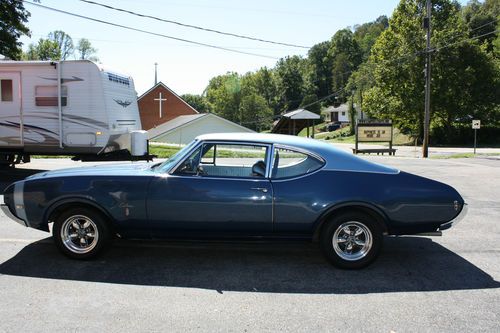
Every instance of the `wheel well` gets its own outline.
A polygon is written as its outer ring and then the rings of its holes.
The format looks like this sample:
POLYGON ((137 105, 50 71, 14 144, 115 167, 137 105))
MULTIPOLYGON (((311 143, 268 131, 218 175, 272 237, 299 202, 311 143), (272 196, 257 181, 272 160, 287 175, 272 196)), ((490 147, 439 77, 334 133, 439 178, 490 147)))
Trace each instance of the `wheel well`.
POLYGON ((89 203, 83 202, 66 202, 68 203, 63 203, 57 206, 49 211, 46 220, 47 224, 55 221, 60 214, 69 209, 76 208, 81 208, 83 207, 92 210, 101 215, 109 226, 109 227, 113 227, 112 219, 110 215, 101 208, 95 205, 89 203))
POLYGON ((323 216, 322 216, 317 224, 316 229, 313 235, 313 240, 317 241, 322 230, 322 229, 333 216, 338 215, 349 212, 357 212, 365 214, 374 219, 379 224, 383 231, 383 234, 388 234, 388 229, 386 224, 386 220, 381 213, 378 212, 374 209, 366 206, 353 204, 355 205, 347 205, 335 208, 328 212, 323 216))

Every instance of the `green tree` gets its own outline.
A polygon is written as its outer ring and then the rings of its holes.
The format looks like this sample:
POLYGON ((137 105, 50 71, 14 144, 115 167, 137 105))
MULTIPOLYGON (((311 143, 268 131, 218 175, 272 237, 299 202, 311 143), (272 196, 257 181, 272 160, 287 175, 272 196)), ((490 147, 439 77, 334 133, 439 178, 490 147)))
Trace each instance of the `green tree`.
POLYGON ((78 59, 85 60, 83 59, 94 61, 98 61, 98 58, 94 55, 97 53, 97 49, 93 47, 92 48, 91 42, 87 39, 84 38, 80 39, 77 45, 76 49, 78 53, 78 59))
POLYGON ((240 111, 242 115, 242 119, 241 124, 244 126, 257 131, 258 132, 265 129, 269 129, 270 125, 272 122, 273 112, 263 97, 255 93, 250 93, 242 98, 240 107, 240 111))
POLYGON ((304 108, 310 111, 315 113, 320 114, 321 108, 321 103, 316 103, 318 100, 318 96, 315 94, 309 94, 305 96, 304 97, 300 105, 300 108, 304 108))
POLYGON ((61 54, 59 46, 55 41, 48 39, 41 38, 36 44, 29 44, 27 52, 23 53, 23 60, 61 60, 61 54))
POLYGON ((336 32, 332 39, 330 48, 328 52, 329 55, 332 59, 332 91, 337 92, 338 90, 338 100, 341 104, 345 102, 348 94, 344 90, 348 82, 348 80, 352 72, 356 70, 361 63, 362 59, 362 55, 361 50, 356 40, 352 31, 348 29, 344 29, 336 32))
POLYGON ((354 38, 357 42, 359 46, 362 56, 362 61, 366 61, 370 53, 372 47, 376 40, 380 35, 389 25, 388 18, 385 16, 379 16, 375 21, 355 26, 354 38))
POLYGON ((225 73, 227 74, 217 76, 211 79, 204 93, 212 111, 214 113, 224 118, 238 123, 242 123, 242 116, 240 112, 241 90, 241 79, 238 73, 232 72, 225 73))
MULTIPOLYGON (((433 0, 432 22, 433 30, 431 43, 436 50, 432 56, 431 125, 435 127, 445 127, 451 132, 456 120, 471 115, 492 117, 488 113, 498 105, 498 72, 491 59, 478 45, 478 41, 468 40, 468 31, 460 15, 460 8, 457 3, 446 0, 433 0)), ((425 61, 425 41, 421 23, 425 13, 425 0, 401 0, 389 22, 389 28, 384 31, 373 46, 368 66, 373 76, 373 86, 363 93, 363 107, 372 117, 393 120, 403 132, 421 137, 423 132, 424 92, 424 79, 423 72, 425 61)))
POLYGON ((49 32, 48 39, 52 41, 53 41, 58 45, 60 57, 61 60, 67 60, 69 56, 73 54, 74 50, 74 47, 73 42, 71 37, 63 31, 59 30, 57 30, 50 33, 49 32))
POLYGON ((182 99, 199 112, 202 113, 209 113, 210 111, 210 106, 208 102, 204 96, 195 94, 185 94, 181 96, 182 99))
POLYGON ((281 112, 286 111, 291 111, 298 108, 304 96, 304 83, 303 74, 305 67, 305 60, 297 55, 280 59, 275 67, 277 95, 276 98, 278 105, 278 107, 281 112))
POLYGON ((19 60, 22 55, 22 43, 17 40, 23 35, 30 35, 30 32, 28 28, 25 24, 28 20, 30 13, 24 9, 23 1, 17 0, 2 0, 0 3, 0 54, 14 60, 19 60))
POLYGON ((492 52, 494 47, 494 41, 498 38, 499 34, 498 33, 488 34, 497 30, 500 25, 498 21, 500 18, 500 1, 496 0, 487 0, 482 3, 477 0, 471 0, 462 10, 462 15, 469 30, 469 37, 478 38, 480 43, 485 45, 488 52, 492 52))
POLYGON ((315 45, 308 51, 308 55, 305 72, 305 80, 306 90, 309 94, 323 97, 328 95, 330 93, 332 85, 332 59, 328 52, 330 48, 330 41, 324 41, 326 42, 319 43, 315 45))

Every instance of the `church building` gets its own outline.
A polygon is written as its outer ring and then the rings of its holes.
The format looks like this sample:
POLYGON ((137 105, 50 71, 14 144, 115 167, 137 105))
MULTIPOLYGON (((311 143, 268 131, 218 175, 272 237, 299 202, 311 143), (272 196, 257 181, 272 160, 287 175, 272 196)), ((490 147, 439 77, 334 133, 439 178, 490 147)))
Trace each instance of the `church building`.
POLYGON ((142 126, 143 130, 149 130, 167 122, 179 116, 188 115, 194 115, 200 113, 192 107, 162 82, 159 82, 143 94, 138 99, 138 104, 142 126))

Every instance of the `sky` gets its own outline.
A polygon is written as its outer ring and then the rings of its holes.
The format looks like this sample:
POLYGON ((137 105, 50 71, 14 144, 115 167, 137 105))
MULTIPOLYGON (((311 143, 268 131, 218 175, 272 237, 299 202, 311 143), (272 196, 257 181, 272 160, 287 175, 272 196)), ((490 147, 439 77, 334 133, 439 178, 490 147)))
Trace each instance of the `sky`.
MULTIPOLYGON (((133 77, 139 96, 154 85, 154 64, 158 62, 158 79, 179 94, 201 94, 212 77, 233 71, 243 74, 264 66, 273 67, 279 58, 294 55, 307 56, 307 49, 266 43, 217 34, 135 16, 75 0, 40 0, 42 5, 89 17, 156 33, 255 54, 251 55, 229 52, 119 28, 51 11, 31 5, 27 0, 24 7, 32 14, 27 24, 32 34, 31 38, 22 36, 21 41, 26 49, 29 43, 35 43, 52 31, 61 30, 72 36, 75 46, 80 38, 88 38, 97 50, 99 61, 106 67, 133 77)), ((255 0, 251 1, 207 0, 119 0, 94 0, 92 1, 164 19, 257 38, 308 47, 331 38, 335 32, 341 29, 372 21, 381 15, 391 16, 399 0, 255 0)))

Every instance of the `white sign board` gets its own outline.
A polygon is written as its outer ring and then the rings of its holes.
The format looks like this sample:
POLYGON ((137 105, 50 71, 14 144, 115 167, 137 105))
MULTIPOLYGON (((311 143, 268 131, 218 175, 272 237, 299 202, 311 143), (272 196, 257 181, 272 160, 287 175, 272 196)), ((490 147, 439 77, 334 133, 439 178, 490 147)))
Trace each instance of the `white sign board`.
POLYGON ((472 120, 472 129, 480 129, 480 120, 472 120))
POLYGON ((364 126, 358 125, 358 140, 361 142, 375 141, 373 142, 382 141, 392 141, 392 126, 364 126))

